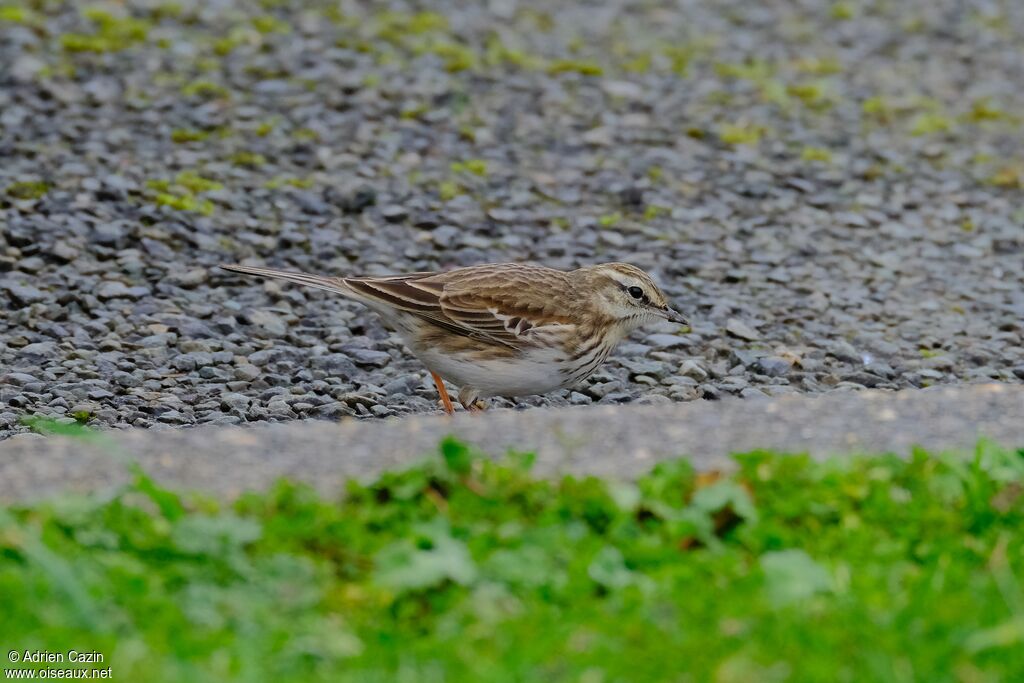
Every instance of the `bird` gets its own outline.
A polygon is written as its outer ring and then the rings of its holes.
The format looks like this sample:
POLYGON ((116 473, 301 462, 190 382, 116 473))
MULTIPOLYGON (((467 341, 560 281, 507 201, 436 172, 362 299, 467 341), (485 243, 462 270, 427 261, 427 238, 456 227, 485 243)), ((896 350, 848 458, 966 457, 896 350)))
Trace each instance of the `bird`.
POLYGON ((622 339, 639 326, 663 320, 688 326, 688 319, 669 305, 662 291, 645 271, 628 263, 610 262, 567 271, 526 263, 497 263, 461 267, 445 271, 423 272, 374 277, 335 277, 244 265, 221 265, 226 271, 283 280, 336 293, 369 306, 398 334, 411 352, 430 372, 445 411, 450 415, 455 411, 443 379, 459 387, 458 400, 467 411, 483 410, 485 398, 536 395, 577 385, 591 375, 622 339))

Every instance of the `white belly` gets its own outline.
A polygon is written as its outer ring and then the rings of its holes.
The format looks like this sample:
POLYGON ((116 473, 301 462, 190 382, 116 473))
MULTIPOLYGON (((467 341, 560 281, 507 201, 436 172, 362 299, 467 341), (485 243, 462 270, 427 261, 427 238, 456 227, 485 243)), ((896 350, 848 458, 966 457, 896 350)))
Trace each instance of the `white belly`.
POLYGON ((417 356, 427 368, 456 385, 475 389, 481 398, 496 396, 515 396, 541 394, 565 387, 574 381, 558 370, 564 357, 560 351, 548 348, 533 351, 520 358, 486 360, 469 363, 428 349, 420 351, 417 356))

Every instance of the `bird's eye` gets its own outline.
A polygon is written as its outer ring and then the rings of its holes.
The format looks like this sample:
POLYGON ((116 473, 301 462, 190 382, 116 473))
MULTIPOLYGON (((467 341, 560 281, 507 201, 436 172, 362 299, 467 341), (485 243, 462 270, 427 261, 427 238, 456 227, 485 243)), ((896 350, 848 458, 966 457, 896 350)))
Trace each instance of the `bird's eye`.
POLYGON ((630 286, 627 291, 631 297, 638 300, 643 298, 644 293, 641 287, 635 286, 630 286))

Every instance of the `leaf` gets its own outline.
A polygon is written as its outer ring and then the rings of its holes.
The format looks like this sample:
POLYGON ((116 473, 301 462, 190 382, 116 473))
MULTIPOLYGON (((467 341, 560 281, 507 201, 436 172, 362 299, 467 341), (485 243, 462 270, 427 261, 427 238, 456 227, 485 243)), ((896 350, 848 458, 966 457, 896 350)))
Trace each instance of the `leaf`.
POLYGON ((41 416, 26 416, 21 418, 20 422, 34 432, 44 436, 65 436, 84 440, 96 438, 98 433, 78 422, 65 423, 49 417, 41 416))
POLYGON ((9 535, 17 539, 17 547, 35 570, 49 578, 62 596, 66 598, 78 623, 94 629, 102 620, 100 609, 88 591, 82 576, 75 569, 75 560, 56 552, 45 543, 37 530, 28 525, 21 524, 4 508, 0 507, 0 530, 8 530, 9 535))
POLYGON ((631 585, 634 581, 634 573, 626 565, 621 551, 613 546, 605 546, 595 556, 588 568, 588 575, 598 584, 610 590, 619 589, 631 585))
POLYGON ((487 573, 491 578, 513 586, 535 587, 545 585, 551 582, 557 571, 550 554, 543 549, 533 545, 526 545, 515 549, 498 549, 487 558, 486 567, 487 573))
POLYGON ((377 553, 375 577, 377 583, 400 592, 417 591, 441 586, 448 581, 462 585, 469 585, 477 578, 477 568, 465 544, 451 536, 443 522, 419 526, 420 544, 414 543, 412 539, 402 539, 387 546, 377 553))
POLYGON ((216 516, 194 514, 184 518, 173 527, 172 536, 175 546, 184 552, 199 555, 220 555, 258 540, 262 534, 262 528, 256 521, 227 514, 216 516))
POLYGON ((449 470, 458 474, 463 475, 468 474, 471 468, 472 460, 472 455, 468 446, 451 436, 447 436, 442 441, 440 445, 441 453, 449 470))
POLYGON ((711 513, 716 512, 730 506, 734 513, 745 520, 753 522, 757 520, 757 511, 747 491, 737 483, 726 480, 721 480, 709 486, 697 490, 691 502, 691 507, 702 512, 711 513))
POLYGON ((134 484, 135 490, 149 497, 167 520, 174 521, 180 518, 184 513, 184 508, 178 495, 157 485, 154 480, 144 473, 139 465, 132 465, 136 478, 134 484))
POLYGON ((511 469, 525 474, 531 470, 536 460, 536 454, 532 452, 525 452, 510 450, 507 454, 506 458, 503 464, 511 469))
POLYGON ((635 484, 628 482, 613 482, 609 484, 609 493, 620 510, 631 513, 636 511, 639 507, 642 500, 642 495, 640 490, 635 484))
POLYGON ((682 516, 693 524, 696 538, 709 547, 718 547, 718 538, 724 536, 742 522, 757 522, 757 513, 749 494, 742 486, 732 481, 722 479, 696 490, 689 506, 682 516))
POLYGON ((988 439, 980 439, 975 448, 975 467, 984 472, 994 481, 1008 483, 1019 481, 1024 478, 1024 460, 1017 452, 1003 448, 988 439))
POLYGON ((967 639, 965 646, 968 651, 974 653, 989 649, 1002 647, 1015 646, 1024 643, 1024 617, 1019 616, 987 629, 976 632, 967 639))
POLYGON ((362 641, 345 626, 338 617, 334 617, 323 622, 324 628, 297 637, 288 643, 287 652, 330 660, 353 657, 362 653, 364 649, 362 641))
POLYGON ((765 553, 760 560, 761 567, 765 577, 766 587, 770 599, 776 606, 783 606, 802 601, 816 594, 832 591, 832 577, 828 570, 817 563, 805 551, 798 549, 789 549, 780 551, 765 553))

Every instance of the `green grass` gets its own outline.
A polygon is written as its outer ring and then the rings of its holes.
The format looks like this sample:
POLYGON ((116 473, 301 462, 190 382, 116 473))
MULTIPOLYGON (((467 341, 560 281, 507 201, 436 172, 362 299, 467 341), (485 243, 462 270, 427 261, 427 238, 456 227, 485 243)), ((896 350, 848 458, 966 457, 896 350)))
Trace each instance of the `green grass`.
POLYGON ((1024 677, 1024 453, 982 443, 971 456, 878 456, 815 462, 806 457, 756 453, 737 456, 733 475, 696 475, 685 460, 663 463, 633 484, 580 477, 548 481, 530 474, 529 456, 511 456, 500 463, 478 458, 455 441, 444 442, 441 455, 407 471, 385 474, 369 485, 351 483, 343 499, 324 498, 290 482, 226 505, 161 489, 143 475, 107 500, 71 498, 0 511, 0 640, 10 649, 99 650, 117 680, 176 681, 888 681, 1011 681, 1024 677))

